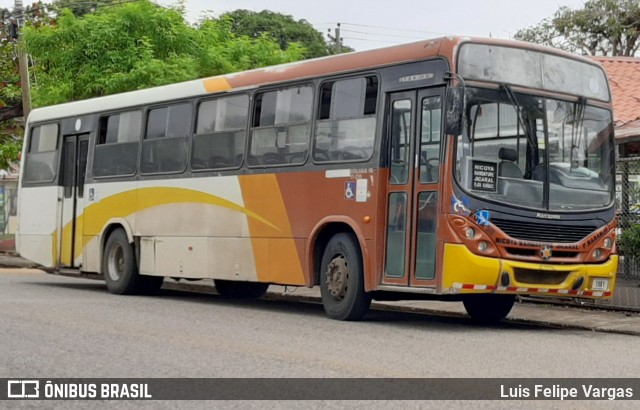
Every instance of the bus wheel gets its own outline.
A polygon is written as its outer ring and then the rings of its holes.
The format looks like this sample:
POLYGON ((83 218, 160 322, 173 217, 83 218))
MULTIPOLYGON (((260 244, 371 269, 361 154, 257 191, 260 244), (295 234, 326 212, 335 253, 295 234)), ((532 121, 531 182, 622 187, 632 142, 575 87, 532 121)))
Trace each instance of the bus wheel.
POLYGON ((331 238, 327 244, 321 261, 320 284, 323 307, 328 317, 338 320, 360 320, 365 314, 371 305, 371 295, 364 291, 364 276, 361 250, 354 236, 348 233, 339 233, 331 238))
POLYGON ((126 234, 122 229, 116 229, 110 235, 106 243, 103 255, 103 264, 102 268, 107 287, 110 292, 114 294, 124 294, 153 293, 159 290, 163 281, 163 277, 140 275, 138 271, 133 248, 128 241, 126 234))
POLYGON ((476 321, 482 323, 496 323, 504 319, 512 309, 515 301, 515 296, 511 295, 493 294, 476 294, 472 295, 467 295, 463 301, 465 309, 471 318, 476 321))
POLYGON ((213 280, 217 291, 222 297, 232 299, 257 299, 265 295, 269 285, 268 283, 254 282, 246 282, 223 280, 213 280))

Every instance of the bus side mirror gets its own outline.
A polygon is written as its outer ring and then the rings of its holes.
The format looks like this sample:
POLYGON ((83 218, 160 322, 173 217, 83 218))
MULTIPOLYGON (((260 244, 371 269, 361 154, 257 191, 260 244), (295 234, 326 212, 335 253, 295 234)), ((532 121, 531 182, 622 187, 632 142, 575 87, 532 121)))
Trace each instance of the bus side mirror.
POLYGON ((458 135, 462 134, 462 121, 464 105, 464 88, 460 87, 450 87, 447 91, 446 101, 445 124, 445 134, 458 136, 458 135))

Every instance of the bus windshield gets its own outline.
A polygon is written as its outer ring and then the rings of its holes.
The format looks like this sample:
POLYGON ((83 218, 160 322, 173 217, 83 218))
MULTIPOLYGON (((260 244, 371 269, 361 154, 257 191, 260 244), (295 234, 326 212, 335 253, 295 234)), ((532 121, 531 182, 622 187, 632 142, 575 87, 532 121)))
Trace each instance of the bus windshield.
POLYGON ((462 135, 458 137, 456 159, 456 178, 461 186, 472 195, 501 203, 542 210, 563 211, 597 209, 610 206, 613 200, 614 148, 612 117, 611 111, 588 105, 586 99, 566 101, 513 92, 509 86, 502 84, 499 90, 467 88, 466 126, 462 135))

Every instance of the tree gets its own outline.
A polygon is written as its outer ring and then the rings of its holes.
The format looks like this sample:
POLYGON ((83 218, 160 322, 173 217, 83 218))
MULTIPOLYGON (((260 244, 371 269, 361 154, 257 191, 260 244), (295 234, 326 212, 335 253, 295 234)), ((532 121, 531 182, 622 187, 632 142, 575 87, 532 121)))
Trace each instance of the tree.
MULTIPOLYGON (((102 0, 90 2, 78 2, 74 0, 54 0, 52 4, 36 3, 27 7, 25 13, 27 24, 24 35, 28 52, 31 56, 32 102, 34 107, 105 95, 231 72, 303 59, 305 48, 292 41, 285 51, 266 34, 251 38, 233 33, 230 20, 206 21, 198 27, 189 27, 184 18, 184 5, 173 8, 160 7, 148 0, 102 0)), ((8 10, 0 8, 0 168, 6 168, 19 157, 23 132, 21 92, 12 17, 8 10)))
POLYGON ((281 49, 286 50, 290 44, 296 42, 302 44, 306 49, 305 58, 321 57, 326 55, 333 54, 324 39, 323 35, 319 32, 309 23, 303 19, 297 21, 291 16, 273 12, 266 10, 259 12, 255 12, 247 10, 237 10, 220 15, 220 20, 230 19, 232 23, 231 30, 237 35, 245 35, 252 38, 258 38, 266 34, 275 40, 280 44, 281 49))
POLYGON ((640 2, 636 0, 590 0, 585 3, 583 9, 573 10, 566 7, 561 7, 552 18, 547 18, 534 27, 519 30, 514 37, 521 40, 542 44, 585 55, 618 56, 636 56, 640 48, 640 2))
POLYGON ((21 137, 23 132, 22 121, 22 105, 16 41, 13 37, 15 33, 15 22, 11 20, 9 11, 5 9, 0 9, 1 16, 0 23, 0 169, 8 169, 12 163, 17 161, 21 148, 21 137))
POLYGON ((38 81, 32 89, 34 107, 139 89, 262 66, 293 61, 302 58, 305 49, 294 43, 282 51, 277 43, 264 36, 253 39, 235 35, 230 29, 231 23, 226 21, 206 21, 198 27, 191 27, 185 22, 182 9, 160 7, 146 0, 99 8, 96 12, 78 17, 69 10, 62 10, 55 24, 27 28, 25 34, 27 48, 35 61, 34 71, 38 81))

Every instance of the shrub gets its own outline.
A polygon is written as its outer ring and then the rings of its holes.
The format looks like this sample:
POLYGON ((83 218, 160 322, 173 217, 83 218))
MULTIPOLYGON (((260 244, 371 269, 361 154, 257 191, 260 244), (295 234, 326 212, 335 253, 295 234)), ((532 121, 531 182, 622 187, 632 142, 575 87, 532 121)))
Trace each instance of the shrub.
POLYGON ((622 254, 627 257, 635 259, 640 259, 640 225, 636 224, 624 230, 624 231, 618 238, 618 246, 622 254))

